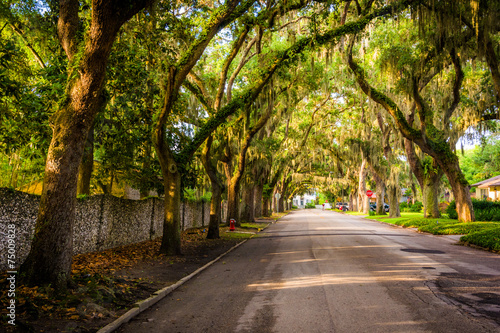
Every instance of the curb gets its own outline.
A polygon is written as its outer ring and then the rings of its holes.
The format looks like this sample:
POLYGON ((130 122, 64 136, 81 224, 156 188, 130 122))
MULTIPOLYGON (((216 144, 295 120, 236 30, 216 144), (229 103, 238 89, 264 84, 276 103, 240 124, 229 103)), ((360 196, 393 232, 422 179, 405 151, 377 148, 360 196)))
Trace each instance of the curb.
POLYGON ((135 307, 131 309, 114 321, 97 331, 97 333, 110 333, 116 330, 123 324, 129 322, 133 318, 165 297, 179 287, 215 263, 227 254, 246 242, 249 239, 246 239, 237 244, 224 253, 187 276, 181 279, 173 285, 168 286, 153 293, 153 296, 141 301, 135 303, 135 307))

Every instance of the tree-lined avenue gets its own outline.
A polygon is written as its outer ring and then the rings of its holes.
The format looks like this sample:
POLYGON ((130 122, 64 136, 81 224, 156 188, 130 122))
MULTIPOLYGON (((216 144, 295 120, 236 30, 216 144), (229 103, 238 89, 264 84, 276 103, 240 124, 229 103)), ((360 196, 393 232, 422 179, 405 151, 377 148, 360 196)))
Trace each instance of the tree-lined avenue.
POLYGON ((498 255, 454 245, 456 241, 450 237, 425 235, 413 231, 334 212, 317 210, 302 210, 293 212, 229 254, 195 278, 120 329, 119 332, 435 332, 495 332, 499 327, 491 318, 496 312, 484 295, 499 293, 500 268, 498 255), (463 284, 459 294, 448 283, 452 280, 463 284), (470 299, 466 306, 452 299, 470 299))

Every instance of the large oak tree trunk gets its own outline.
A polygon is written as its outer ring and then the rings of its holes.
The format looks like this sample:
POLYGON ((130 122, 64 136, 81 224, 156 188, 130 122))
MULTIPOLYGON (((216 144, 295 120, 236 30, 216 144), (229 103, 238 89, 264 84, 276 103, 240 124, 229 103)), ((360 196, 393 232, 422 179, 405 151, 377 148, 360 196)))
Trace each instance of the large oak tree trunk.
POLYGON ((285 210, 284 201, 284 197, 282 196, 277 200, 278 212, 284 212, 285 210))
MULTIPOLYGON (((67 125, 63 123, 54 126, 54 132, 48 153, 44 179, 44 183, 35 230, 30 252, 21 269, 26 275, 28 285, 52 284, 57 290, 64 291, 70 278, 73 251, 73 228, 75 216, 76 195, 78 167, 83 153, 83 143, 86 138, 85 128, 79 128, 80 122, 75 122, 67 125)), ((67 111, 58 113, 71 113, 67 111)))
POLYGON ((369 198, 366 194, 366 159, 363 159, 360 168, 359 174, 358 195, 358 210, 359 212, 363 212, 365 214, 369 214, 369 198))
POLYGON ((137 1, 127 5, 117 0, 102 2, 94 0, 92 4, 91 24, 84 42, 79 45, 77 35, 79 24, 79 1, 75 0, 60 1, 59 8, 58 34, 60 42, 70 62, 76 68, 69 70, 65 100, 54 116, 52 124, 53 134, 48 152, 45 170, 44 183, 34 235, 29 255, 20 270, 25 273, 27 284, 52 284, 59 292, 65 290, 70 279, 72 256, 73 227, 75 216, 78 170, 89 131, 100 108, 101 103, 100 98, 104 80, 106 67, 111 49, 117 33, 122 25, 146 5, 149 1, 137 1), (76 54, 82 52, 81 60, 77 63, 76 54))
POLYGON ((180 238, 181 222, 180 208, 181 200, 181 176, 174 161, 171 159, 167 159, 167 166, 162 165, 162 172, 164 179, 165 196, 164 205, 164 213, 163 234, 160 248, 160 252, 169 255, 174 255, 181 254, 181 242, 180 238))
POLYGON ((219 227, 221 223, 221 214, 222 190, 218 183, 214 185, 212 182, 212 193, 210 211, 210 217, 208 231, 207 235, 207 239, 216 239, 220 238, 219 227))
POLYGON ((458 158, 456 163, 447 165, 441 165, 441 167, 448 178, 450 184, 452 188, 453 194, 455 198, 456 204, 456 208, 458 216, 458 220, 464 222, 471 222, 475 220, 472 203, 470 195, 470 187, 467 183, 462 173, 458 164, 458 158))
POLYGON ((256 218, 264 216, 263 213, 263 185, 258 183, 255 187, 254 196, 254 203, 255 207, 254 211, 254 215, 256 218))
MULTIPOLYGON (((404 139, 405 150, 410 167, 421 187, 423 196, 424 212, 424 217, 431 217, 436 218, 440 217, 438 202, 438 193, 440 180, 443 174, 443 173, 434 159, 431 164, 430 161, 424 161, 424 163, 429 163, 429 168, 425 169, 422 162, 418 157, 415 152, 413 144, 410 140, 404 139)), ((412 122, 411 117, 409 117, 409 122, 412 122)), ((416 192, 414 196, 415 199, 416 192)))
POLYGON ((435 177, 425 177, 423 191, 424 217, 428 218, 429 217, 436 218, 440 217, 440 213, 439 209, 438 200, 439 178, 435 177))
POLYGON ((211 148, 213 141, 213 136, 211 135, 207 140, 206 146, 203 150, 201 159, 204 167, 211 182, 212 192, 210 211, 210 215, 209 226, 207 235, 207 239, 216 239, 220 238, 219 230, 219 226, 221 223, 221 215, 222 207, 221 209, 222 197, 222 182, 219 178, 217 172, 216 165, 217 161, 211 157, 211 148))
POLYGON ((386 215, 384 204, 385 190, 385 184, 383 180, 377 173, 378 172, 372 172, 372 175, 375 181, 376 185, 376 203, 377 201, 376 214, 379 215, 386 215))
POLYGON ((230 223, 230 219, 235 219, 236 223, 234 224, 237 226, 241 226, 241 222, 239 218, 239 180, 238 182, 234 182, 230 183, 228 189, 227 218, 226 223, 228 224, 230 223))
POLYGON ((270 205, 270 197, 266 196, 263 196, 263 202, 262 206, 263 208, 262 215, 263 217, 267 217, 271 216, 272 210, 271 212, 270 205))
POLYGON ((92 173, 93 169, 94 155, 94 131, 93 125, 89 132, 86 142, 83 154, 82 161, 79 167, 78 178, 77 190, 77 194, 90 195, 90 186, 92 173))
POLYGON ((252 184, 247 184, 243 191, 242 204, 242 208, 240 216, 242 222, 254 222, 254 198, 255 186, 252 184))
POLYGON ((396 185, 389 185, 387 188, 389 204, 389 217, 392 218, 397 217, 401 217, 399 205, 400 194, 401 192, 400 187, 396 185))

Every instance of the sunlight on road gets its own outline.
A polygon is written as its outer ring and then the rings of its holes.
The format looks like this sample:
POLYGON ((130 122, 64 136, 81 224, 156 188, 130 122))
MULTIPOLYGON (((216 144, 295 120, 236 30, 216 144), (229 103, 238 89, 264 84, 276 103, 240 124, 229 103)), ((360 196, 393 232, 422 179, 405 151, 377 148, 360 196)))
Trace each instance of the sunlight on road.
POLYGON ((356 246, 337 246, 329 247, 313 248, 313 251, 334 250, 350 250, 358 248, 390 248, 399 249, 399 246, 391 245, 358 245, 356 246))
POLYGON ((296 288, 304 288, 331 285, 352 285, 377 284, 381 282, 417 281, 421 281, 426 280, 422 277, 410 277, 407 275, 393 275, 385 277, 377 276, 360 276, 356 277, 351 275, 340 275, 329 274, 325 275, 319 275, 302 277, 298 277, 278 282, 265 282, 246 285, 250 288, 255 288, 258 290, 276 290, 296 288))

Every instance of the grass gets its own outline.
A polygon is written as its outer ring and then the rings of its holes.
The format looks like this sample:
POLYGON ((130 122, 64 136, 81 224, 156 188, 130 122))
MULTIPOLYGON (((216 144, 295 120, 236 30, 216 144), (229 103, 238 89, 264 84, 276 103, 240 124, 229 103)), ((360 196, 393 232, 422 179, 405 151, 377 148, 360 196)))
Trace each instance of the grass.
POLYGON ((347 211, 346 214, 351 215, 358 216, 358 215, 362 216, 366 216, 367 215, 361 212, 347 211))
POLYGON ((254 236, 254 234, 248 233, 241 233, 237 231, 233 231, 235 232, 221 232, 220 235, 221 238, 227 240, 237 240, 248 239, 254 236))
POLYGON ((460 240, 464 244, 477 246, 494 251, 500 251, 500 222, 470 222, 462 223, 455 219, 449 219, 446 215, 441 218, 424 218, 422 213, 406 212, 402 212, 400 218, 389 218, 388 215, 380 215, 368 216, 367 218, 387 223, 398 225, 407 228, 418 228, 419 231, 439 235, 463 235, 460 240))
POLYGON ((241 228, 254 229, 261 229, 267 226, 268 224, 267 222, 263 222, 261 223, 243 223, 241 224, 241 228))
POLYGON ((286 210, 288 211, 277 213, 273 212, 271 216, 262 216, 257 218, 260 220, 267 220, 271 221, 273 220, 275 221, 282 217, 286 215, 290 212, 290 210, 286 210))
MULTIPOLYGON (((401 217, 395 218, 389 218, 389 215, 377 215, 367 216, 368 219, 371 219, 392 224, 401 225, 403 224, 400 224, 411 219, 422 218, 423 218, 423 213, 407 212, 401 212, 401 217)), ((411 226, 406 226, 406 227, 410 227, 411 226)))

